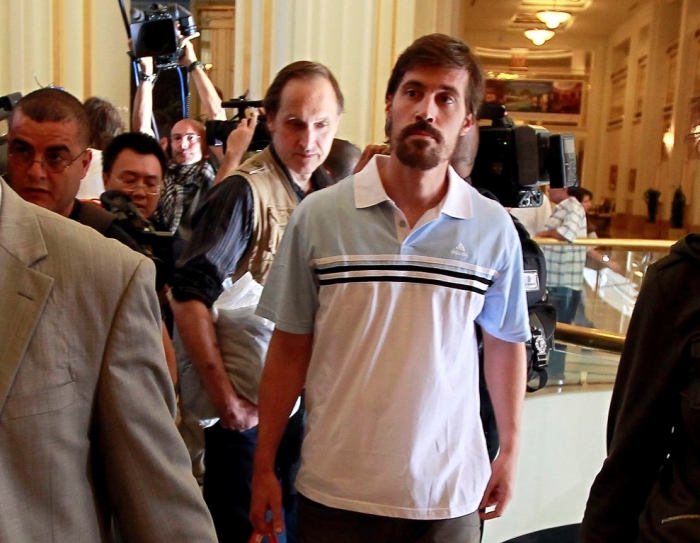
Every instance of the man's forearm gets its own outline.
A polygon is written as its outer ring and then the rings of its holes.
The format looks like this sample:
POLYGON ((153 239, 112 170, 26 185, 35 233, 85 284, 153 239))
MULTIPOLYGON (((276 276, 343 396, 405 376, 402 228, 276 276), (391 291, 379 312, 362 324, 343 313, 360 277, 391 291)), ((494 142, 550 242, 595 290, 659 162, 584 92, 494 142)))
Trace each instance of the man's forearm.
POLYGON ((296 400, 303 390, 311 354, 313 335, 297 335, 275 330, 269 348, 261 383, 259 395, 259 407, 260 421, 258 429, 258 443, 255 456, 255 470, 274 470, 275 455, 292 409, 296 400))
POLYGON ((523 343, 510 343, 499 339, 484 332, 484 368, 486 383, 493 406, 497 424, 501 449, 501 454, 516 456, 518 450, 522 407, 526 386, 526 364, 525 348, 523 343))
POLYGON ((548 238, 552 238, 561 241, 569 241, 563 236, 555 229, 551 229, 553 230, 546 230, 539 233, 538 233, 536 237, 548 238))
POLYGON ((201 102, 202 113, 209 119, 222 120, 226 120, 225 110, 221 107, 222 101, 216 91, 215 87, 202 67, 197 67, 191 73, 191 78, 193 81, 201 102))
POLYGON ((132 130, 144 133, 155 137, 151 123, 153 104, 152 94, 153 90, 153 83, 146 81, 142 81, 136 90, 135 94, 132 117, 132 130))
POLYGON ((172 309, 177 327, 185 349, 198 373, 215 407, 220 403, 222 399, 235 393, 227 374, 221 356, 214 326, 209 310, 205 304, 198 300, 194 299, 182 302, 173 299, 170 304, 172 309))

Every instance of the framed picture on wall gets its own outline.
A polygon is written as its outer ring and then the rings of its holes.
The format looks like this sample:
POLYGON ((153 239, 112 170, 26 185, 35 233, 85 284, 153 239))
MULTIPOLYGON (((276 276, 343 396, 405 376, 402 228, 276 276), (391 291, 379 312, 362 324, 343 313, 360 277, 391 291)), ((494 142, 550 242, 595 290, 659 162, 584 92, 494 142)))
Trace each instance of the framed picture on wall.
POLYGON ((569 122, 576 125, 581 124, 584 96, 584 81, 578 80, 492 79, 486 79, 484 102, 494 102, 504 106, 512 117, 522 119, 539 119, 544 121, 569 122))

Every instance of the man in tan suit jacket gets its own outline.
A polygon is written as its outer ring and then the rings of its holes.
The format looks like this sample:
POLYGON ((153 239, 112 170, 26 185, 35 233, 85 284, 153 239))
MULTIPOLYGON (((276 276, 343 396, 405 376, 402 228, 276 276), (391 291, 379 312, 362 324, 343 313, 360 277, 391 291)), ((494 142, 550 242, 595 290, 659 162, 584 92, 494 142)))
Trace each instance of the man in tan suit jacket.
POLYGON ((126 542, 216 542, 212 522, 190 470, 188 454, 174 424, 175 398, 166 367, 160 333, 159 309, 154 289, 154 267, 148 259, 84 226, 22 200, 0 180, 0 543, 87 543, 112 541, 112 525, 126 542))

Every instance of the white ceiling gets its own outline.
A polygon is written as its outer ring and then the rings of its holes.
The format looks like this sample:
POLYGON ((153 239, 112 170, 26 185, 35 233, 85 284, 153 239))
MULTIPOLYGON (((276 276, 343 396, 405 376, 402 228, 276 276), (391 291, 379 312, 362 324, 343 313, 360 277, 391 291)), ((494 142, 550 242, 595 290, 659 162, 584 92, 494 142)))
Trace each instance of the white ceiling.
POLYGON ((543 9, 557 9, 570 11, 575 18, 565 28, 557 30, 568 37, 584 38, 589 37, 605 37, 611 34, 621 23, 632 15, 642 5, 648 0, 486 0, 463 0, 462 9, 463 28, 466 33, 475 32, 506 32, 521 33, 525 28, 535 26, 526 24, 522 25, 513 23, 516 17, 525 18, 529 15, 534 18, 537 11, 543 9))

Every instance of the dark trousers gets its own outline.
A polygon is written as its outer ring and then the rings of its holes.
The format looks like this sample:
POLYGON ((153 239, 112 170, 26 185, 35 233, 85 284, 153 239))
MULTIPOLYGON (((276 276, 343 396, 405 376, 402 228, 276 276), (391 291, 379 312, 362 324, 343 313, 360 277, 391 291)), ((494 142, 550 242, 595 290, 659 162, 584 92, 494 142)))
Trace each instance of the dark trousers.
POLYGON ((418 520, 387 517, 354 512, 325 506, 299 495, 299 537, 301 543, 478 543, 480 539, 480 522, 477 512, 457 518, 440 520, 418 520))
MULTIPOLYGON (((219 543, 247 543, 252 533, 252 526, 249 520, 253 466, 253 458, 257 442, 258 431, 257 427, 241 432, 224 429, 218 423, 205 430, 205 471, 203 489, 204 498, 213 518, 219 543)), ((282 487, 285 527, 285 531, 278 539, 279 543, 297 543, 296 515, 297 511, 297 496, 294 485, 300 462, 300 453, 304 430, 304 410, 302 406, 295 415, 290 418, 276 455, 276 469, 282 487)))
MULTIPOLYGON (((548 287, 549 298, 549 302, 553 304, 556 310, 556 314, 557 322, 571 324, 576 314, 581 298, 581 291, 565 287, 548 287)), ((549 364, 548 371, 550 378, 557 379, 563 379, 565 371, 566 348, 562 346, 556 350, 551 350, 549 354, 549 364)))

